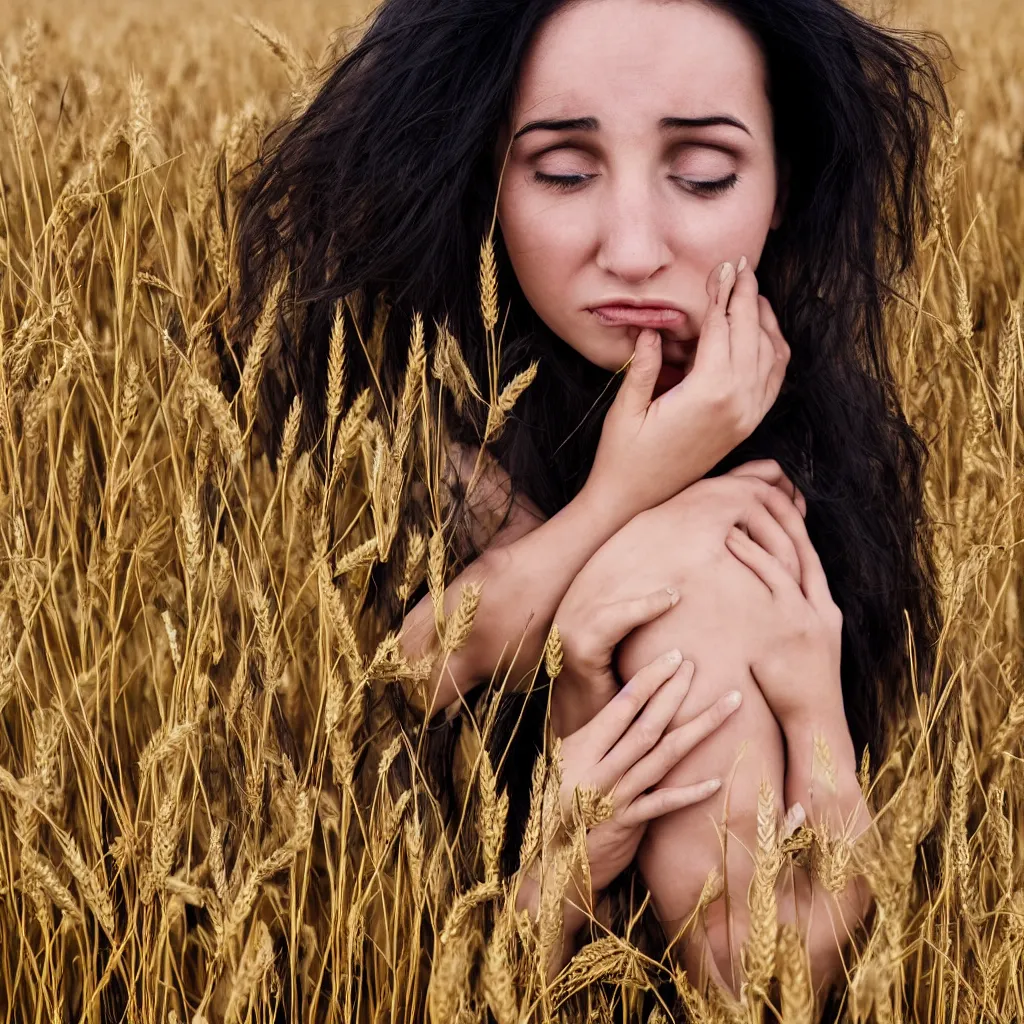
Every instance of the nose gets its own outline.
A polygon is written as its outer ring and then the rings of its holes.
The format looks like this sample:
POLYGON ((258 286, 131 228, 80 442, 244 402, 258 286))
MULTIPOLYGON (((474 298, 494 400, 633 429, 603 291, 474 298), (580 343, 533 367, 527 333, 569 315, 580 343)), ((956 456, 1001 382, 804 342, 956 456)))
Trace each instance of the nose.
POLYGON ((596 263, 600 269, 629 283, 640 283, 651 277, 671 261, 671 251, 662 228, 656 199, 647 182, 634 181, 623 181, 607 195, 603 206, 596 263))

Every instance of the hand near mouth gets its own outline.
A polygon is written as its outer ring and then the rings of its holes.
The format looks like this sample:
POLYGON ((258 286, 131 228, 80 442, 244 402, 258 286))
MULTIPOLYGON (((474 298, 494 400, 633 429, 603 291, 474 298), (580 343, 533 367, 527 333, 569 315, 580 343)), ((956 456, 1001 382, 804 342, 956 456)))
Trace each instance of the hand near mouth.
POLYGON ((791 353, 767 300, 760 296, 752 269, 742 257, 736 268, 725 262, 708 282, 713 295, 689 369, 663 361, 661 336, 655 328, 641 328, 625 377, 604 422, 596 456, 586 486, 600 491, 610 501, 627 504, 634 514, 659 504, 699 479, 755 430, 778 396, 791 353))

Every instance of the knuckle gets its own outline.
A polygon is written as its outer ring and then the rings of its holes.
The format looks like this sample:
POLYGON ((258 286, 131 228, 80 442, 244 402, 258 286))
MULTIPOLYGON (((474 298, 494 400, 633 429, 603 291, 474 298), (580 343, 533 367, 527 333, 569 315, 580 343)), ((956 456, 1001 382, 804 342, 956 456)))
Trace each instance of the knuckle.
POLYGON ((754 493, 753 496, 762 503, 766 503, 771 500, 772 493, 777 489, 774 485, 759 477, 752 477, 750 485, 754 493))
POLYGON ((649 750, 662 737, 663 727, 648 716, 644 716, 637 724, 637 731, 645 750, 649 750))
POLYGON ((726 716, 726 710, 725 697, 723 696, 710 707, 705 713, 706 718, 704 724, 706 730, 711 731, 718 728, 725 720, 726 716))
POLYGON ((820 627, 816 625, 811 616, 804 615, 797 618, 794 624, 794 632, 796 637, 801 641, 806 641, 815 639, 820 631, 820 627))
POLYGON ((654 746, 659 738, 659 731, 655 725, 651 722, 642 720, 637 724, 636 731, 636 736, 637 742, 642 749, 647 750, 654 746))
POLYGON ((798 518, 800 517, 794 500, 790 495, 787 488, 776 486, 770 488, 770 494, 766 495, 765 503, 769 511, 785 525, 790 524, 796 527, 796 522, 793 516, 795 512, 798 518))
POLYGON ((614 699, 622 702, 631 719, 637 714, 644 703, 642 695, 638 694, 633 683, 631 682, 621 689, 614 699))

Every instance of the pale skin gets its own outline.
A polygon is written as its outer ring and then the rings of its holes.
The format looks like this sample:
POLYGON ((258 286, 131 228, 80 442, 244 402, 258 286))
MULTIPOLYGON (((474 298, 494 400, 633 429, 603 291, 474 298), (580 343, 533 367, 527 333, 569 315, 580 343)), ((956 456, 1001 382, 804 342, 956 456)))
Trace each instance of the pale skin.
MULTIPOLYGON (((863 813, 835 666, 815 663, 831 632, 806 630, 783 668, 766 663, 766 653, 812 600, 801 590, 799 600, 754 556, 725 538, 737 523, 798 589, 806 579, 826 620, 831 616, 802 526, 762 493, 757 501, 719 495, 701 513, 693 499, 700 478, 751 431, 775 399, 789 352, 754 274, 768 232, 784 217, 784 174, 776 163, 763 60, 755 41, 729 15, 689 0, 591 0, 563 7, 542 25, 521 67, 514 108, 494 158, 501 181, 497 219, 525 298, 553 331, 590 361, 612 371, 633 360, 615 408, 609 411, 594 467, 581 496, 546 522, 525 498, 509 526, 445 593, 449 612, 463 583, 486 580, 473 640, 431 679, 432 712, 477 682, 509 667, 519 638, 522 671, 535 663, 553 619, 597 601, 675 584, 680 603, 624 639, 615 664, 623 681, 673 646, 697 665, 689 691, 672 724, 688 722, 727 688, 742 691, 741 709, 678 763, 659 785, 676 787, 729 773, 742 738, 750 750, 732 781, 730 825, 749 847, 751 815, 762 770, 771 777, 778 801, 847 816, 863 813), (809 793, 809 738, 815 728, 825 733, 837 765, 838 791, 827 809, 809 793), (810 693, 793 686, 811 667, 817 674, 810 693), (717 266, 732 261, 720 280, 717 266)), ((653 821, 636 856, 668 932, 694 904, 718 846, 707 815, 718 817, 725 789, 653 821)), ((720 983, 736 989, 735 956, 744 927, 725 933, 724 903, 709 913, 708 932, 681 951, 693 975, 703 962, 720 983)), ((848 915, 822 914, 818 903, 808 932, 814 979, 819 983, 833 974, 848 915)), ((427 600, 406 617, 402 642, 411 657, 432 644, 433 615, 427 600)), ((734 894, 751 863, 733 843, 727 860, 734 894)), ((589 714, 596 715, 613 694, 594 685, 589 714)), ((806 879, 796 884, 804 925, 811 892, 806 879)), ((572 671, 556 683, 553 697, 572 692, 572 671)), ((849 900, 851 922, 865 907, 859 890, 849 900)), ((780 919, 786 920, 795 900, 780 892, 780 919)), ((592 686, 597 676, 577 674, 576 684, 592 686)))
MULTIPOLYGON (((777 648, 784 629, 770 624, 772 609, 765 586, 730 555, 729 524, 738 523, 790 580, 801 575, 800 543, 805 562, 810 542, 794 520, 806 507, 799 492, 769 463, 750 463, 716 480, 701 481, 617 532, 582 569, 553 614, 566 630, 565 641, 582 636, 574 621, 577 616, 593 622, 597 613, 640 592, 635 584, 661 578, 665 570, 664 550, 675 549, 670 575, 679 575, 679 604, 673 609, 658 591, 635 599, 637 628, 630 631, 627 618, 607 635, 625 637, 623 648, 658 629, 670 633, 665 643, 683 642, 688 657, 707 666, 708 679, 720 679, 721 650, 755 650, 759 637, 752 624, 759 621, 777 648), (728 614, 701 613, 711 594, 713 606, 726 605, 728 614), (693 619, 675 609, 695 608, 693 619), (778 480, 779 487, 770 486, 761 477, 778 480)), ((682 789, 696 790, 709 772, 693 769, 698 755, 714 773, 716 755, 727 768, 744 739, 754 752, 780 742, 781 730, 773 716, 764 717, 765 699, 752 679, 750 659, 745 659, 739 676, 725 679, 758 709, 740 720, 721 697, 705 696, 709 687, 689 687, 663 738, 662 748, 686 729, 702 728, 707 739, 678 753, 677 770, 666 775, 653 792, 684 795, 691 818, 715 799, 700 804, 682 789)), ((787 735, 795 745, 785 770, 784 789, 788 806, 803 801, 813 814, 822 809, 846 817, 863 810, 845 725, 820 716, 828 701, 804 702, 819 713, 818 723, 835 753, 840 791, 827 807, 808 798, 806 782, 809 759, 801 754, 799 735, 810 735, 809 724, 793 720, 787 735)), ((603 674, 567 651, 567 663, 553 693, 552 716, 556 733, 573 742, 618 691, 610 672, 603 674)), ((588 839, 594 890, 570 892, 565 902, 566 942, 551 970, 552 975, 573 954, 573 939, 607 882, 625 866, 645 838, 642 828, 614 840, 615 850, 592 834, 588 839)), ((866 910, 865 894, 855 886, 838 910, 823 891, 815 894, 814 932, 804 932, 812 955, 812 972, 819 985, 835 971, 844 929, 866 910)), ((489 552, 488 568, 492 587, 502 586, 498 565, 511 566, 517 544, 546 530, 544 515, 523 496, 507 524, 493 539, 489 552)), ((736 948, 744 931, 743 906, 733 906, 733 935, 716 934, 716 920, 727 908, 719 901, 709 923, 708 948, 690 942, 683 949, 692 957, 710 953, 703 966, 723 986, 733 987, 728 954, 718 968, 723 946, 736 948)), ((653 822, 664 835, 659 849, 671 853, 683 841, 688 857, 714 861, 713 831, 700 821, 692 827, 682 810, 653 822)), ((703 868, 680 873, 674 862, 664 885, 657 884, 657 865, 646 878, 670 932, 672 907, 687 906, 687 885, 704 879, 703 868)), ((800 899, 794 902, 787 879, 779 888, 780 920, 806 919, 812 902, 808 878, 794 878, 800 899)), ((751 844, 751 801, 734 779, 730 829, 736 840, 751 844)), ((493 528, 501 509, 488 506, 508 492, 500 470, 490 467, 481 529, 493 528)), ((734 841, 730 858, 734 891, 749 874, 749 864, 734 841)), ((536 907, 536 881, 528 874, 521 889, 520 905, 536 907)), ((575 750, 568 740, 563 750, 566 778, 580 772, 575 750)), ((457 460, 467 480, 471 473, 472 453, 462 453, 457 460)), ((439 703, 452 695, 455 679, 449 675, 450 686, 439 689, 439 703)), ((809 668, 816 678, 836 677, 823 666, 809 668)), ((524 669, 540 651, 521 651, 524 669)), ((638 670, 637 678, 657 664, 656 658, 638 670)), ((645 841, 643 858, 660 845, 645 841)), ((787 609, 775 613, 786 619, 795 618, 787 609)), ((695 976, 701 965, 688 964, 695 976)))

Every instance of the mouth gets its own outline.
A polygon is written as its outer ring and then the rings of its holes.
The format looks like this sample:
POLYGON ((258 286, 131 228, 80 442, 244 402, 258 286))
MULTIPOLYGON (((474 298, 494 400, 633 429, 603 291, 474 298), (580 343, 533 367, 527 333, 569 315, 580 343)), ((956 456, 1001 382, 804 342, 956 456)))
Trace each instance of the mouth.
POLYGON ((609 304, 589 309, 600 323, 607 326, 634 326, 643 328, 666 329, 680 326, 686 317, 686 313, 672 307, 656 306, 638 306, 622 304, 609 304))

